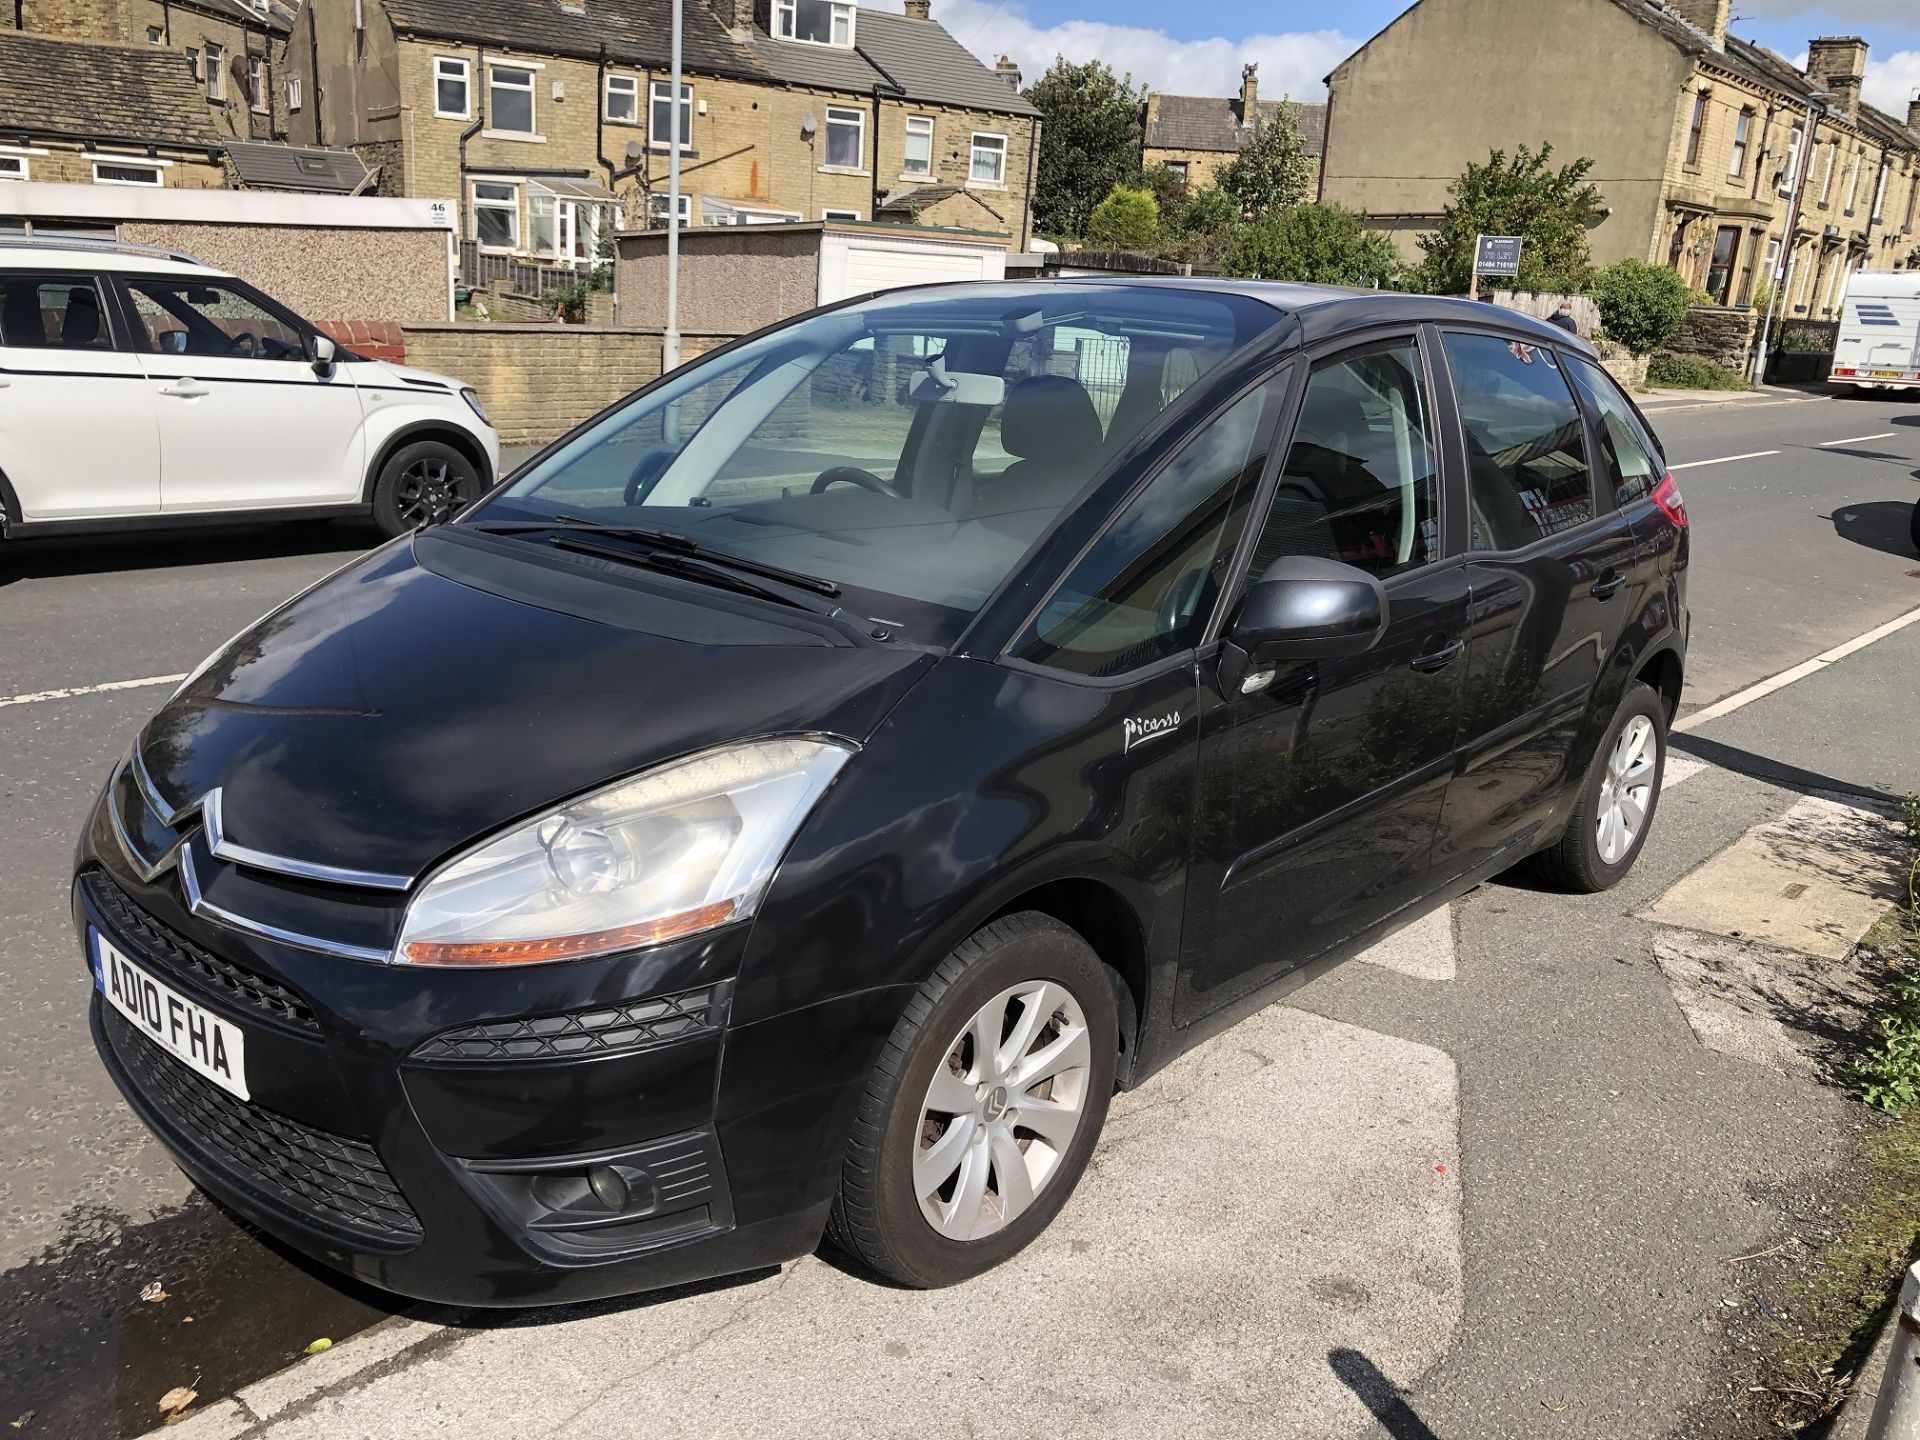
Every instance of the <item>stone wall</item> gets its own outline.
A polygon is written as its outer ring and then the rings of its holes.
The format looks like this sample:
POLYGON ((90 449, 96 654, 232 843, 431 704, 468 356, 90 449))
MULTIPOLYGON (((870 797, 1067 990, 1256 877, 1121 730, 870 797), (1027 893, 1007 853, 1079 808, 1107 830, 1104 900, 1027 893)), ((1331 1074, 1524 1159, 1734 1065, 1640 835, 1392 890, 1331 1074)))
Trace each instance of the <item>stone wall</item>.
POLYGON ((1747 363, 1760 313, 1751 309, 1725 309, 1713 306, 1697 305, 1690 308, 1680 331, 1660 349, 1659 354, 1702 361, 1730 369, 1743 370, 1747 363))
MULTIPOLYGON (((581 326, 487 324, 441 324, 404 326, 406 363, 460 379, 475 389, 499 430, 504 446, 545 444, 660 375, 662 335, 657 331, 581 326)), ((682 335, 682 359, 689 360, 732 339, 722 335, 682 335)))

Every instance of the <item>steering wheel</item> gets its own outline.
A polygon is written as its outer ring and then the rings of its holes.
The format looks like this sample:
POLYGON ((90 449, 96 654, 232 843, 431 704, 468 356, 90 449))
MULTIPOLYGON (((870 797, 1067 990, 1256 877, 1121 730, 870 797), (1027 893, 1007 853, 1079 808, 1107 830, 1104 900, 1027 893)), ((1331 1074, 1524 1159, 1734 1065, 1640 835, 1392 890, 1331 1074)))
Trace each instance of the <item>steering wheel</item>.
POLYGON ((257 358, 262 352, 262 346, 258 336, 250 332, 237 332, 231 338, 231 352, 257 358))
POLYGON ((812 482, 809 493, 818 494, 835 484, 846 483, 891 498, 905 498, 886 481, 866 470, 851 466, 837 466, 824 471, 812 482))

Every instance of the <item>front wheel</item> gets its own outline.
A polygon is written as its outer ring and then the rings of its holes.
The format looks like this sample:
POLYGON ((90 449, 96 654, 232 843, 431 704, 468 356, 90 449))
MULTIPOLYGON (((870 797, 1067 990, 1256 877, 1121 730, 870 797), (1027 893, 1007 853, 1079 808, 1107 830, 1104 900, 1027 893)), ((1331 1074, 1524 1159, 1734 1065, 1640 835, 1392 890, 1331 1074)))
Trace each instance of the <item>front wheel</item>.
POLYGON ((1029 911, 993 921, 955 948, 911 1001, 884 1049, 856 1116, 828 1233, 835 1244, 876 1271, 906 1286, 931 1289, 968 1279, 1010 1258, 1037 1237, 1063 1206, 1088 1163, 1111 1099, 1118 1051, 1118 1009, 1105 967, 1078 934, 1051 918, 1029 911))
POLYGON ((1551 883, 1570 891, 1593 894, 1612 887, 1630 871, 1652 826, 1663 776, 1667 733, 1665 702, 1650 686, 1637 681, 1630 684, 1608 728, 1564 835, 1554 846, 1534 857, 1534 869, 1551 883))
POLYGON ((463 453, 441 440, 423 440, 401 446, 385 463, 373 489, 373 519, 384 534, 393 537, 449 520, 480 497, 483 488, 477 468, 463 453))

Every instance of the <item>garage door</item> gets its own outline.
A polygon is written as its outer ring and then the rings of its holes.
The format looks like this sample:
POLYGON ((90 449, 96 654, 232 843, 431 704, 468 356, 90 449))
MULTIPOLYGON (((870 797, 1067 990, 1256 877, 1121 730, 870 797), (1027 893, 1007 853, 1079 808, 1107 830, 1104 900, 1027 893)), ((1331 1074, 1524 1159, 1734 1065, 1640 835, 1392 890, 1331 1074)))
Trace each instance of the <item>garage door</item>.
POLYGON ((982 253, 943 249, 912 250, 859 246, 850 246, 847 253, 845 295, 856 295, 903 286, 948 281, 978 280, 986 277, 987 257, 982 253))

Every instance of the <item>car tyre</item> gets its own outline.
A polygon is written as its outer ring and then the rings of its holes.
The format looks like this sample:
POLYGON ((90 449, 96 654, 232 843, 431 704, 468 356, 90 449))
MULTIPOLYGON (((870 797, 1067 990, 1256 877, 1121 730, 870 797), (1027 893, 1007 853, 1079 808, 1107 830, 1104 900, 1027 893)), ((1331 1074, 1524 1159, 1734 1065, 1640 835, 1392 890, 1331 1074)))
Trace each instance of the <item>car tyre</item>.
POLYGON ((1596 893, 1615 886, 1631 869, 1651 829, 1657 808, 1667 748, 1667 715, 1663 699, 1651 686, 1637 681, 1630 684, 1602 740, 1564 834, 1555 845, 1533 857, 1532 869, 1543 879, 1561 889, 1577 893, 1596 893))
POLYGON ((450 519, 483 494, 482 479, 472 460, 454 446, 440 440, 422 440, 400 446, 385 462, 375 483, 372 505, 374 522, 386 536, 393 537, 450 519))
POLYGON ((990 922, 952 951, 914 995, 886 1043, 857 1111, 829 1224, 829 1240, 880 1275, 911 1288, 935 1288, 962 1282, 1010 1258, 1040 1234, 1069 1197, 1091 1156, 1111 1100, 1118 1053, 1118 1013, 1110 973, 1080 935, 1044 914, 1022 912, 990 922), (997 1049, 977 1038, 996 1023, 1001 1033, 997 1049))

